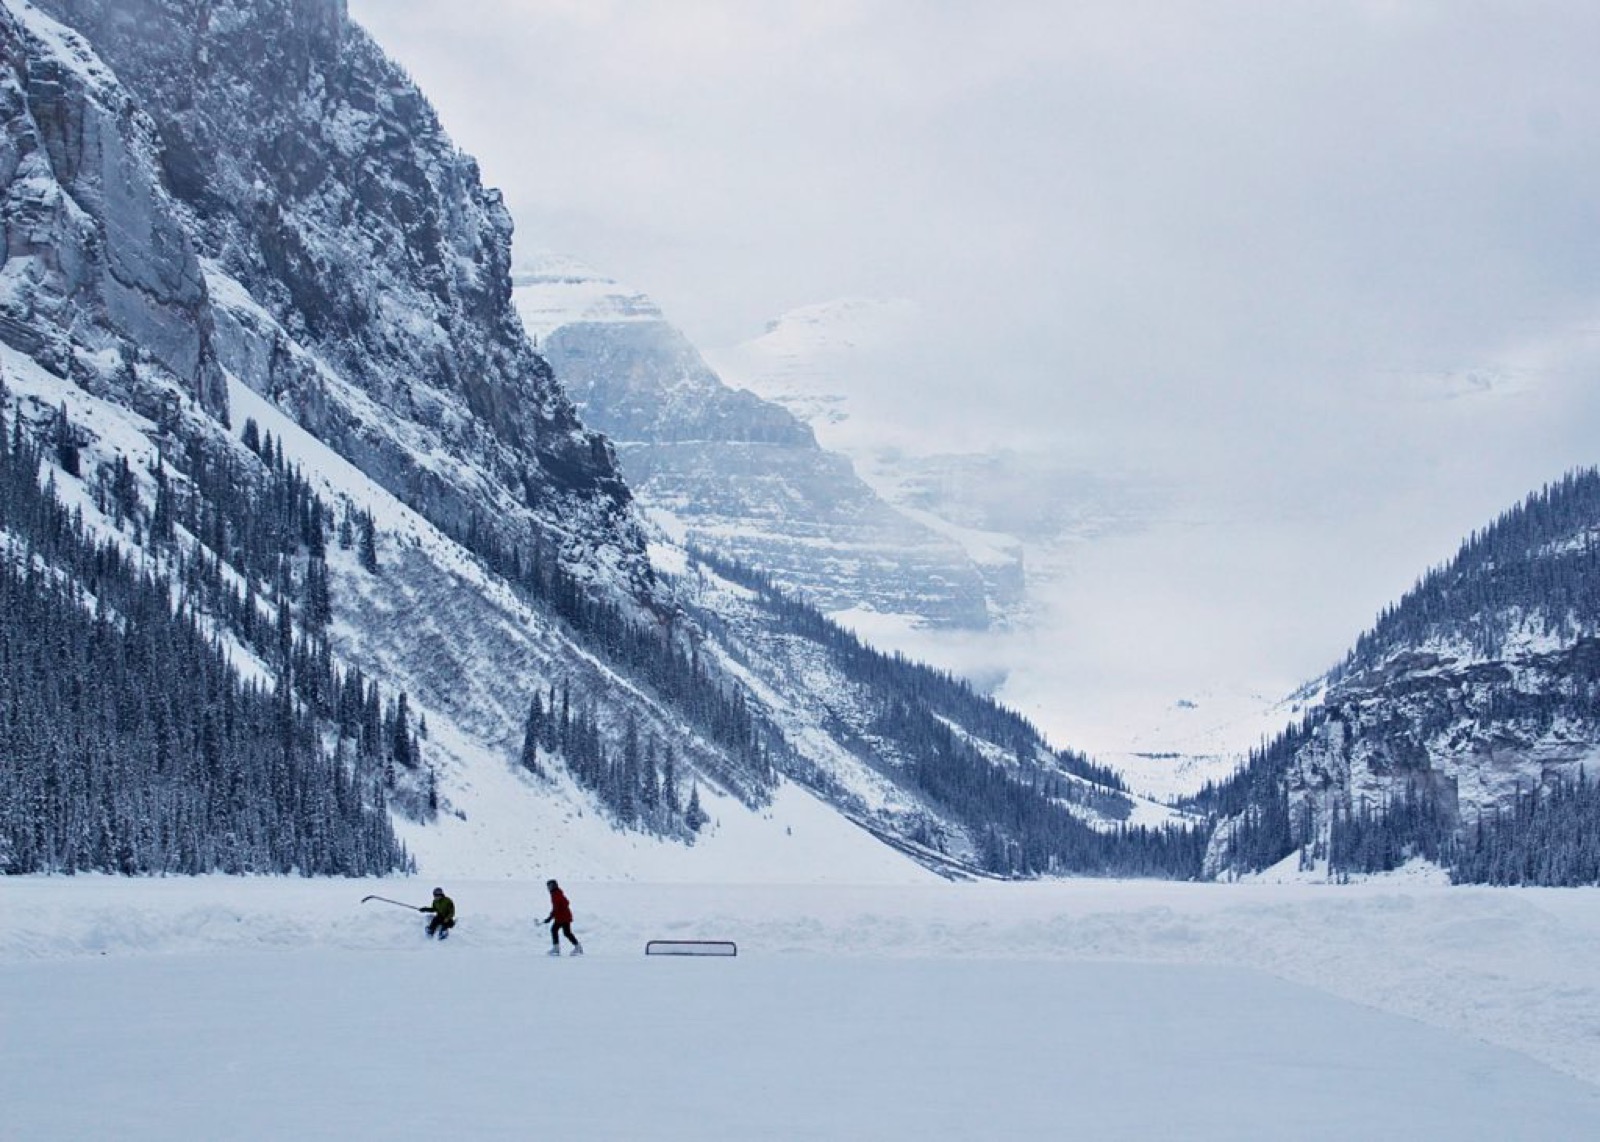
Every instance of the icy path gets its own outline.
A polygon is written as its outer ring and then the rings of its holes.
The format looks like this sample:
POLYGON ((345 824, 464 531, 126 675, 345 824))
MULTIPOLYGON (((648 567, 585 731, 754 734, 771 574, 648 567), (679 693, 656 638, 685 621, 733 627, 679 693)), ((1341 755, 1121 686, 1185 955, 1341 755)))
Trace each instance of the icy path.
POLYGON ((6 1136, 21 1139, 661 1139, 665 1140, 1090 1138, 1483 1140, 1600 1137, 1600 1091, 1515 1054, 1241 969, 1190 965, 929 959, 879 960, 747 955, 724 961, 648 960, 636 953, 557 959, 455 942, 381 953, 328 950, 34 962, 1 968, 9 1028, 0 1046, 6 1136))

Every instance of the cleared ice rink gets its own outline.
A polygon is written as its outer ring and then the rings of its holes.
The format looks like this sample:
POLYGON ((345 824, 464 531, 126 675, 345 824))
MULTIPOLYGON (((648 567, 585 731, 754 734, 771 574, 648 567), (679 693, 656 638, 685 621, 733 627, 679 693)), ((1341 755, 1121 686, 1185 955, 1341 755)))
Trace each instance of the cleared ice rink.
POLYGON ((578 960, 472 949, 460 941, 422 954, 329 951, 173 956, 11 966, 4 971, 8 1028, 1 1060, 7 1135, 19 1139, 543 1138, 798 1139, 1194 1138, 1199 1139, 1571 1139, 1600 1136, 1600 1091, 1508 1051, 1238 968, 1117 963, 742 956, 736 960, 695 961, 593 954, 578 960))

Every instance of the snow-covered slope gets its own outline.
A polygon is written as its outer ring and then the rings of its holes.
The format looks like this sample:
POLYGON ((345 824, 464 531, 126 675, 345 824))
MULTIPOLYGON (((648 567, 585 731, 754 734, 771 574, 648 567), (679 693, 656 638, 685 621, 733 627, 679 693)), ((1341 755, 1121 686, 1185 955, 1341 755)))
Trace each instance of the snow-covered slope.
MULTIPOLYGON (((231 380, 229 398, 239 425, 253 423, 274 438, 329 502, 369 513, 376 519, 380 572, 367 574, 352 552, 330 550, 329 567, 337 606, 331 641, 339 659, 407 694, 414 714, 429 727, 424 752, 440 781, 444 806, 438 820, 426 825, 400 819, 401 833, 425 874, 438 877, 534 877, 553 866, 579 868, 590 878, 693 880, 709 877, 772 882, 856 881, 917 883, 933 876, 811 794, 782 780, 768 805, 751 808, 710 782, 699 787, 710 820, 693 846, 620 830, 571 780, 534 778, 515 765, 525 708, 532 692, 557 678, 576 681, 595 705, 624 709, 647 729, 687 744, 685 761, 694 761, 693 743, 675 719, 652 703, 486 570, 482 563, 250 389, 231 380)), ((94 397, 0 344, 0 366, 15 406, 25 417, 63 408, 86 432, 85 472, 124 457, 141 470, 157 458, 149 422, 119 403, 94 397)), ((62 495, 107 535, 123 534, 98 511, 87 483, 57 470, 52 476, 62 495)), ((270 670, 235 642, 235 664, 258 679, 270 677, 270 670)))
MULTIPOLYGON (((938 844, 961 862, 979 857, 937 813, 839 740, 843 721, 871 718, 869 688, 843 678, 825 650, 772 629, 751 593, 724 582, 670 548, 657 549, 657 560, 692 609, 720 615, 727 628, 701 650, 741 680, 757 704, 782 728, 811 789, 778 777, 768 802, 755 807, 705 778, 698 787, 709 820, 691 845, 618 828, 612 818, 558 769, 539 779, 515 765, 529 695, 559 682, 577 688, 607 719, 632 719, 641 732, 677 742, 687 772, 718 770, 727 763, 658 699, 611 668, 487 570, 482 563, 254 392, 232 380, 230 398, 238 422, 270 435, 330 503, 372 515, 377 524, 378 573, 364 571, 353 553, 330 548, 328 564, 336 606, 330 641, 338 658, 407 695, 414 715, 428 727, 424 753, 439 782, 441 811, 434 823, 397 822, 422 871, 433 876, 534 876, 553 865, 582 868, 589 879, 726 879, 777 882, 924 880, 932 848, 916 863, 883 840, 912 827, 949 834, 938 844)), ((4 366, 14 406, 26 418, 62 408, 86 430, 85 471, 124 456, 141 466, 154 460, 149 423, 121 404, 92 397, 6 348, 4 366)), ((96 509, 85 482, 56 471, 52 479, 109 535, 117 531, 96 509)), ((1135 803, 1133 823, 1161 825, 1170 815, 1135 803)), ((237 646, 240 667, 264 679, 270 670, 237 646)))

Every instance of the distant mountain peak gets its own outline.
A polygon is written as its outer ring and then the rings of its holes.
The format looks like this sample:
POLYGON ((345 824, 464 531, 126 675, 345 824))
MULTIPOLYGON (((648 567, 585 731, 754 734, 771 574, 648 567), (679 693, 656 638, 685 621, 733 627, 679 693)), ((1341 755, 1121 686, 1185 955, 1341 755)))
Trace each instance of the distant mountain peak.
POLYGON ((759 340, 812 348, 827 347, 852 348, 865 345, 891 342, 908 335, 919 310, 911 300, 859 297, 843 297, 794 308, 768 323, 759 340))
MULTIPOLYGON (((523 258, 513 276, 515 303, 563 387, 589 424, 615 439, 630 486, 657 523, 694 544, 756 566, 832 613, 857 610, 905 616, 911 623, 981 629, 992 619, 988 594, 1010 590, 1015 555, 998 571, 977 564, 947 532, 889 506, 857 475, 847 457, 820 449, 811 429, 783 405, 724 383, 685 336, 643 295, 567 256, 541 255, 523 258)), ((871 327, 880 302, 846 301, 810 308, 796 319, 796 334, 831 339, 828 329, 871 327)))
POLYGON ((584 323, 623 324, 665 321, 659 306, 644 293, 627 287, 574 258, 549 252, 520 255, 512 274, 515 304, 527 333, 540 345, 561 326, 584 323))

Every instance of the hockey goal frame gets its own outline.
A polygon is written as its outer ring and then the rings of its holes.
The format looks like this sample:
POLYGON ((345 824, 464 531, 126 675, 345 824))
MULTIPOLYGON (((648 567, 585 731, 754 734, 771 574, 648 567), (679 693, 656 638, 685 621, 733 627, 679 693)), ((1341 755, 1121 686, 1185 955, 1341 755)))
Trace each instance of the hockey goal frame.
POLYGON ((645 955, 716 957, 732 957, 738 954, 736 942, 729 940, 697 940, 663 939, 648 941, 645 946, 645 955))

